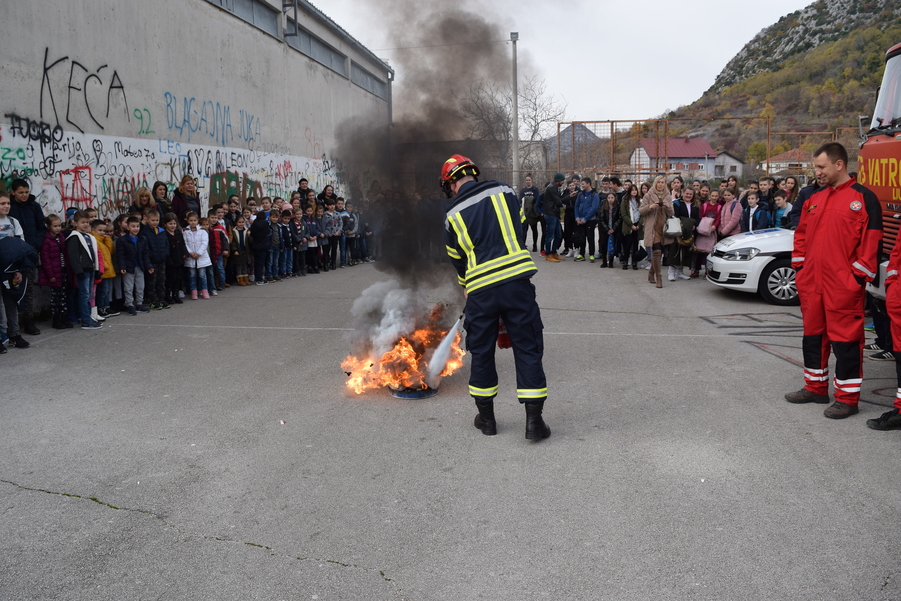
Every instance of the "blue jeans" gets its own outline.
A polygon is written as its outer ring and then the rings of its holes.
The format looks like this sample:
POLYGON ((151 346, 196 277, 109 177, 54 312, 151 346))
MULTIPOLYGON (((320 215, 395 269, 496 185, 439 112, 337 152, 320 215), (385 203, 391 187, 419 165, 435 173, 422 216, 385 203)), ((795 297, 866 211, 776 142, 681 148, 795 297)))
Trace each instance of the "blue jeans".
POLYGON ((95 306, 99 308, 107 308, 110 304, 110 295, 112 278, 102 279, 97 286, 95 294, 95 306))
POLYGON ((212 265, 205 268, 206 282, 206 289, 210 292, 216 290, 214 275, 214 268, 212 265))
POLYGON ((280 274, 285 275, 289 274, 293 272, 293 249, 289 247, 280 251, 279 268, 280 274))
POLYGON ((218 274, 219 284, 223 289, 226 281, 225 258, 223 255, 219 255, 215 264, 216 273, 218 274))
POLYGON ((93 284, 93 272, 76 274, 76 283, 78 292, 77 297, 77 304, 78 316, 82 324, 89 324, 93 321, 91 317, 91 310, 90 303, 93 284))
POLYGON ((340 238, 340 265, 345 266, 346 264, 346 241, 347 237, 343 234, 340 238))
POLYGON ((278 275, 278 271, 280 252, 279 248, 269 248, 266 270, 266 277, 272 277, 278 275))
POLYGON ((548 255, 556 253, 556 252, 559 247, 562 236, 562 234, 559 217, 551 215, 545 215, 546 225, 545 251, 548 255))
POLYGON ((188 278, 189 290, 194 291, 203 290, 207 288, 206 275, 206 268, 200 268, 188 267, 188 278))

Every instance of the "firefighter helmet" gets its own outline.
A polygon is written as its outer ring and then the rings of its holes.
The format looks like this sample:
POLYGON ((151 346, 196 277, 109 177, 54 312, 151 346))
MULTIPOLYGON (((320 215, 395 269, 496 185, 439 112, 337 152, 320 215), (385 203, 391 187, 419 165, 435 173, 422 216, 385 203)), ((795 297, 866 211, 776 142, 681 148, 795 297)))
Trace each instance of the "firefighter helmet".
POLYGON ((441 171, 440 185, 448 199, 454 196, 450 185, 455 181, 466 176, 471 176, 477 178, 480 174, 479 168, 468 158, 458 154, 453 154, 444 164, 441 171))

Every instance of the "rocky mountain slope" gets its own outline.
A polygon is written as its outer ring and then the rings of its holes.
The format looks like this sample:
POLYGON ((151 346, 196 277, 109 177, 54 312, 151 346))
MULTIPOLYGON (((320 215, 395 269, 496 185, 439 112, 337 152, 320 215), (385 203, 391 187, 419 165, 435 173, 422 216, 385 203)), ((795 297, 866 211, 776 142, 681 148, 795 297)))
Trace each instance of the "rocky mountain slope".
POLYGON ((778 70, 791 58, 802 54, 823 44, 840 40, 853 31, 873 26, 880 28, 901 20, 901 3, 896 0, 818 0, 802 10, 784 16, 776 23, 759 32, 736 56, 732 58, 717 78, 711 91, 720 91, 758 73, 778 70))

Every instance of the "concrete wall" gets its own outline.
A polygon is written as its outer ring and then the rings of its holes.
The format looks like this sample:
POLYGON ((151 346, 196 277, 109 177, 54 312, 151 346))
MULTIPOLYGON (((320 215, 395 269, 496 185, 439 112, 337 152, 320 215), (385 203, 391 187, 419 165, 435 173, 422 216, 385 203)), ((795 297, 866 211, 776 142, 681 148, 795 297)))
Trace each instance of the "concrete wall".
MULTIPOLYGON (((133 189, 161 180, 175 186, 184 173, 196 176, 202 199, 217 202, 229 195, 289 195, 303 176, 319 191, 329 182, 346 191, 349 175, 341 172, 340 157, 334 155, 336 129, 346 118, 363 116, 389 126, 390 104, 306 56, 281 41, 204 0, 10 0, 0 22, 0 39, 4 39, 0 76, 0 186, 8 186, 12 178, 25 176, 47 213, 60 213, 68 207, 94 206, 105 216, 113 216, 131 204, 133 189)), ((305 16, 300 24, 381 78, 388 75, 352 42, 305 16)))

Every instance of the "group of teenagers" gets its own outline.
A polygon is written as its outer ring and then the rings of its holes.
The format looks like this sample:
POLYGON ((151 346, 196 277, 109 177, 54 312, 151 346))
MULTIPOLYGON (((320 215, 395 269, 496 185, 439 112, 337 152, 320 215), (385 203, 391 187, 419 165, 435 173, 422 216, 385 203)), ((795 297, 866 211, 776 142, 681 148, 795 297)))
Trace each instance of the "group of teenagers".
POLYGON ((749 183, 747 189, 740 188, 736 177, 730 176, 713 187, 706 181, 694 179, 689 186, 681 176, 658 176, 653 182, 637 184, 614 176, 601 178, 599 191, 593 187, 591 178, 575 175, 568 179, 558 172, 542 191, 533 185, 531 173, 519 193, 527 228, 531 233, 531 251, 538 252, 539 243, 546 261, 559 262, 570 256, 575 261, 601 261, 600 268, 612 268, 617 259, 624 270, 639 269, 638 263, 647 258, 648 281, 662 288, 662 264, 668 266, 668 281, 698 277, 717 241, 737 233, 770 228, 794 228, 800 215, 792 212, 793 206, 801 207, 804 198, 817 189, 815 184, 802 189, 794 175, 778 180, 768 177, 749 183))
POLYGON ((130 315, 169 308, 185 299, 208 299, 231 286, 263 285, 288 278, 321 273, 374 260, 368 250, 373 231, 360 212, 335 194, 330 184, 318 195, 304 178, 288 201, 278 197, 247 198, 243 203, 236 194, 202 212, 194 178, 185 175, 170 197, 167 183, 156 181, 152 188, 138 188, 128 209, 111 221, 100 218, 95 208, 67 209, 64 216, 45 215, 24 179, 13 180, 10 194, 0 193, 0 270, 4 275, 0 293, 0 355, 7 352, 5 341, 20 349, 31 346, 21 334, 39 335, 32 312, 34 285, 48 288, 53 329, 68 329, 79 323, 82 329, 98 329, 104 320, 127 311, 130 315))

